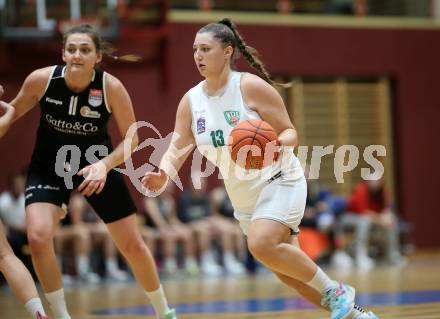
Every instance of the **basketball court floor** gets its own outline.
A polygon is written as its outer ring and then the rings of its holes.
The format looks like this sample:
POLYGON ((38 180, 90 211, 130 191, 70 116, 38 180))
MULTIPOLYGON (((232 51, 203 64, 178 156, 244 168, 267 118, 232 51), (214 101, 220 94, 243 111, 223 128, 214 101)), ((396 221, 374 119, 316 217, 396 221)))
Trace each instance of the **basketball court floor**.
MULTIPOLYGON (((172 306, 176 308, 180 319, 322 319, 329 318, 328 314, 305 301, 291 289, 283 285, 271 274, 267 273, 257 276, 192 279, 164 280, 163 283, 172 306)), ((357 303, 375 311, 380 318, 397 319, 403 318, 420 319, 440 318, 440 252, 416 253, 404 268, 394 268, 386 266, 379 266, 370 272, 352 271, 339 272, 329 269, 329 273, 337 279, 351 284, 357 288, 357 303)), ((140 288, 134 282, 126 284, 107 284, 99 286, 73 287, 65 288, 69 308, 74 319, 111 319, 118 318, 127 319, 154 318, 152 308, 145 304, 146 300, 140 288)), ((0 290, 0 318, 28 319, 22 307, 7 288, 0 290)))

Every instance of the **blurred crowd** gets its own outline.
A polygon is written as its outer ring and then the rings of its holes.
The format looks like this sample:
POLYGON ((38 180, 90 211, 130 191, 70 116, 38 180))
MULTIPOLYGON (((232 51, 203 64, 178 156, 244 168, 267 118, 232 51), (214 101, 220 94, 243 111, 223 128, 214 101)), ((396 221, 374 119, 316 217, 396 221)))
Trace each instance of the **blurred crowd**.
MULTIPOLYGON (((171 183, 160 196, 143 199, 138 216, 142 236, 155 257, 162 277, 174 278, 236 276, 266 271, 248 252, 244 236, 234 216, 234 211, 223 185, 209 190, 204 179, 198 188, 189 186, 182 192, 171 183)), ((334 195, 319 184, 319 180, 307 178, 308 190, 306 208, 300 231, 300 243, 305 252, 318 263, 340 270, 357 269, 367 271, 378 265, 404 266, 406 261, 401 252, 402 239, 405 235, 403 223, 394 209, 382 179, 359 182, 347 198, 334 195)), ((104 223, 98 218, 81 194, 76 193, 71 196, 66 217, 61 221, 55 237, 55 248, 62 268, 64 284, 69 285, 86 284, 98 284, 105 281, 126 282, 132 278, 124 261, 117 251, 104 223)), ((0 218, 6 227, 8 239, 15 253, 33 273, 31 258, 27 242, 24 200, 25 174, 19 173, 10 178, 9 189, 0 194, 0 218)), ((195 185, 190 180, 187 185, 195 185)))

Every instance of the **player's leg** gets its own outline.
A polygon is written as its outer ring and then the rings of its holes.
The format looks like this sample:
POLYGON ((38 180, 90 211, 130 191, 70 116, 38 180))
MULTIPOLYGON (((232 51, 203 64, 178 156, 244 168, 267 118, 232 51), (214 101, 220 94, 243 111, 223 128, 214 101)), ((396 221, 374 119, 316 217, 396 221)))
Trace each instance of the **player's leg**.
POLYGON ((54 242, 54 237, 57 225, 60 219, 65 217, 67 210, 62 208, 64 204, 68 202, 70 192, 65 186, 63 180, 54 175, 50 170, 35 168, 31 168, 28 173, 25 193, 26 219, 28 240, 31 251, 31 255, 34 268, 45 293, 46 298, 55 318, 60 319, 71 319, 67 309, 62 286, 62 276, 55 253, 54 242), (50 187, 42 187, 42 185, 48 186, 50 187))
MULTIPOLYGON (((290 277, 275 272, 275 275, 285 284, 290 287, 294 289, 303 297, 313 304, 326 310, 330 311, 327 305, 321 305, 322 294, 318 291, 310 286, 302 282, 290 277)), ((357 319, 378 319, 372 312, 365 311, 361 306, 355 305, 354 309, 348 318, 357 319)), ((292 236, 291 241, 292 245, 299 247, 298 236, 292 236)))
POLYGON ((154 260, 139 231, 135 214, 132 214, 119 220, 106 224, 117 247, 126 259, 130 266, 138 283, 142 286, 153 305, 159 318, 173 319, 175 316, 174 311, 169 309, 164 293, 160 284, 154 260))
POLYGON ((50 203, 32 203, 26 207, 27 217, 27 228, 29 244, 32 254, 32 259, 35 270, 45 291, 50 292, 61 288, 61 276, 55 253, 53 241, 57 223, 58 223, 61 209, 60 207, 50 203))
POLYGON ((300 248, 290 244, 290 228, 278 221, 260 218, 251 222, 248 232, 248 246, 253 256, 274 272, 282 274, 286 276, 297 280, 310 286, 321 293, 322 299, 321 303, 328 306, 332 312, 332 319, 338 319, 347 318, 354 306, 354 289, 349 286, 337 283, 329 278, 300 248))
POLYGON ((162 287, 160 284, 154 259, 151 253, 142 237, 135 212, 135 206, 120 173, 113 170, 108 173, 105 187, 99 195, 93 195, 87 198, 92 207, 99 216, 105 223, 116 246, 126 259, 132 270, 137 282, 141 285, 156 311, 156 315, 161 319, 175 319, 175 311, 169 309, 162 287))
POLYGON ((54 248, 54 235, 56 230, 56 226, 61 216, 65 214, 62 208, 54 204, 44 202, 44 203, 37 202, 29 204, 26 208, 27 218, 27 226, 28 238, 32 256, 33 265, 50 305, 55 317, 61 319, 70 319, 65 302, 64 293, 62 286, 62 275, 57 260, 54 248))
POLYGON ((323 305, 328 305, 332 313, 332 319, 338 319, 347 318, 354 306, 354 289, 350 286, 338 283, 330 278, 298 247, 290 243, 292 231, 297 231, 304 212, 307 188, 305 177, 298 180, 289 180, 285 177, 268 184, 262 191, 256 204, 256 208, 252 216, 251 221, 246 230, 249 249, 254 256, 271 270, 304 283, 321 293, 323 305))
POLYGON ((107 228, 104 223, 100 222, 94 222, 92 223, 87 223, 87 226, 91 234, 92 242, 93 246, 101 247, 102 251, 103 251, 105 260, 106 276, 111 279, 119 281, 124 281, 128 280, 128 273, 118 268, 118 253, 116 249, 115 245, 107 228))
POLYGON ((32 263, 42 286, 54 316, 58 319, 69 319, 71 318, 67 310, 62 283, 62 276, 55 253, 53 240, 56 227, 59 219, 63 214, 61 207, 48 203, 32 203, 26 207, 27 227, 29 244, 32 256, 32 263))
POLYGON ((37 314, 45 315, 41 300, 38 295, 36 287, 32 277, 30 273, 23 263, 14 255, 12 250, 7 241, 2 223, 0 221, 0 271, 6 279, 10 288, 27 310, 32 317, 36 318, 37 314))

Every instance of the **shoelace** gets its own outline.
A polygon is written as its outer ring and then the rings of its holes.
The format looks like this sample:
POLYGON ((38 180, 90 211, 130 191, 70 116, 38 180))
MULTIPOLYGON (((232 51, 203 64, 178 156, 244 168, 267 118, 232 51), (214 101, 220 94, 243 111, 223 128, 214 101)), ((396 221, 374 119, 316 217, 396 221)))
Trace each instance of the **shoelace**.
POLYGON ((354 305, 354 309, 355 309, 362 313, 367 313, 364 308, 356 304, 354 305))

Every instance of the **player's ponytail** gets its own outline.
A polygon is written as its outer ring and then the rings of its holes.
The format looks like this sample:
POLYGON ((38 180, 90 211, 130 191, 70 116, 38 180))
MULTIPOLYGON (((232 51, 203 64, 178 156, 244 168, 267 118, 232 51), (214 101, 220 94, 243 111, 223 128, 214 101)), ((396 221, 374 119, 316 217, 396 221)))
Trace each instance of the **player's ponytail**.
POLYGON ((234 49, 233 59, 239 58, 239 52, 244 56, 249 63, 259 74, 265 81, 274 86, 288 87, 292 84, 288 83, 279 83, 272 80, 271 76, 260 59, 260 55, 256 49, 247 45, 232 21, 228 18, 225 18, 216 23, 211 23, 201 28, 197 33, 209 32, 225 46, 230 46, 234 49))

